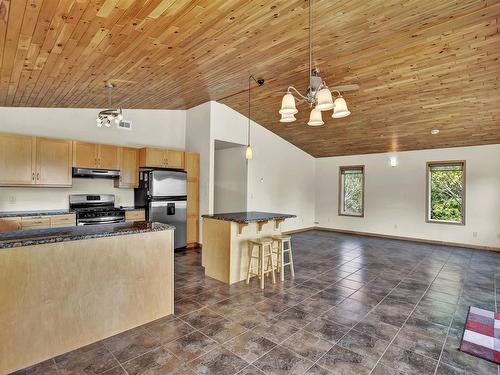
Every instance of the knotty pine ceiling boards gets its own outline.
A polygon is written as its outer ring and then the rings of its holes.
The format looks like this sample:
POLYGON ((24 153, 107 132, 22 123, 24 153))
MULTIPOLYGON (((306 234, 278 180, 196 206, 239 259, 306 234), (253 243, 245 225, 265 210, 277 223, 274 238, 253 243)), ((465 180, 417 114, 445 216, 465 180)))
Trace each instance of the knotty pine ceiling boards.
POLYGON ((345 119, 333 119, 324 113, 325 126, 313 128, 306 125, 309 109, 304 105, 299 106, 298 121, 289 124, 279 123, 280 99, 290 84, 305 91, 308 84, 308 2, 300 0, 0 0, 0 106, 68 107, 103 108, 107 103, 104 85, 108 80, 115 83, 114 102, 126 108, 187 109, 209 100, 217 100, 246 115, 248 103, 246 89, 249 73, 266 80, 265 86, 252 88, 252 119, 315 157, 500 143, 500 94, 498 85, 500 72, 500 0, 370 0, 318 0, 314 1, 313 28, 314 63, 330 86, 356 82, 362 89, 344 94, 352 114, 345 119), (431 128, 440 128, 439 136, 430 136, 431 128))

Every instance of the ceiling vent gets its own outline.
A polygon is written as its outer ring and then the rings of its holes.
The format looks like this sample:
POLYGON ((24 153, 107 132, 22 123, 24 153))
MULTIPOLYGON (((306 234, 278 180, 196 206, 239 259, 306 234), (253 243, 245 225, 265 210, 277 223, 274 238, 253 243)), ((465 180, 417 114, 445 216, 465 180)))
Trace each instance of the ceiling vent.
POLYGON ((132 130, 132 122, 130 121, 121 120, 117 125, 118 130, 119 129, 126 130, 132 130))

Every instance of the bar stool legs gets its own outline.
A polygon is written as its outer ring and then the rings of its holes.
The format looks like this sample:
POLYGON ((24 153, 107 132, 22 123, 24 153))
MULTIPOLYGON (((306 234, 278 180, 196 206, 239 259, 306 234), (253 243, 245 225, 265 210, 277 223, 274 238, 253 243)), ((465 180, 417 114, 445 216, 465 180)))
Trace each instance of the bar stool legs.
POLYGON ((261 289, 264 289, 264 276, 271 272, 272 276, 273 285, 276 281, 275 274, 275 266, 273 256, 273 247, 272 249, 273 240, 270 238, 263 238, 261 239, 249 240, 248 244, 249 250, 248 258, 249 256, 247 275, 246 283, 249 284, 250 278, 252 276, 258 276, 260 279, 260 285, 261 289), (258 259, 258 268, 257 273, 252 273, 252 259, 258 259), (258 255, 256 256, 253 255, 254 249, 256 247, 258 247, 258 255))
POLYGON ((286 235, 278 235, 272 237, 273 241, 277 242, 277 253, 276 251, 278 267, 278 272, 280 272, 280 280, 284 282, 284 270, 285 266, 290 266, 290 270, 292 279, 296 277, 295 276, 293 258, 291 242, 291 237, 286 235), (287 263, 285 263, 285 253, 288 253, 288 258, 289 258, 287 263), (285 244, 288 246, 285 249, 285 244))

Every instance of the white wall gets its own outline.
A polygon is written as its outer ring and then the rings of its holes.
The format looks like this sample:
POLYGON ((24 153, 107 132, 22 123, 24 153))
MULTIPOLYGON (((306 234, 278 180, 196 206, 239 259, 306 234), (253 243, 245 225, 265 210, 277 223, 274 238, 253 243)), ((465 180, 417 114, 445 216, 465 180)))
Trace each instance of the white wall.
POLYGON ((81 193, 115 194, 115 206, 134 206, 134 189, 115 189, 112 180, 102 179, 86 179, 78 178, 73 180, 73 188, 20 188, 12 187, 0 188, 0 211, 47 210, 69 208, 69 195, 81 193))
MULTIPOLYGON (((133 124, 133 131, 121 130, 115 127, 105 128, 97 128, 95 119, 99 109, 33 108, 0 107, 0 132, 14 133, 119 145, 135 147, 146 146, 153 146, 184 150, 185 146, 186 126, 186 111, 176 110, 149 110, 123 109, 124 120, 131 120, 133 124)), ((0 188, 0 211, 51 209, 67 208, 69 194, 82 193, 115 193, 118 205, 134 205, 133 189, 114 189, 112 181, 91 179, 86 180, 74 179, 72 188, 0 188)))
MULTIPOLYGON (((196 152, 200 154, 199 198, 199 211, 201 215, 213 212, 211 204, 212 198, 210 192, 210 175, 212 159, 211 159, 210 126, 210 120, 211 102, 207 102, 187 110, 186 113, 186 151, 196 152)), ((202 226, 200 220, 199 233, 200 242, 202 237, 202 226)))
MULTIPOLYGON (((252 121, 251 128, 251 143, 253 150, 253 159, 248 162, 247 211, 261 211, 296 214, 298 218, 286 220, 283 225, 282 230, 291 230, 313 226, 314 219, 315 167, 315 159, 311 156, 260 125, 252 121)), ((222 104, 212 101, 211 122, 212 147, 215 140, 219 140, 241 144, 247 144, 248 118, 222 104)))
POLYGON ((393 154, 376 154, 326 158, 316 159, 316 218, 317 226, 381 234, 494 247, 500 247, 500 203, 500 145, 481 146, 404 152, 393 154), (466 160, 466 226, 444 224, 426 223, 426 161, 466 160), (346 165, 365 165, 366 190, 365 196, 364 218, 338 216, 338 167, 346 165), (389 164, 389 156, 395 155, 398 160, 398 166, 393 168, 389 164))
POLYGON ((0 107, 0 132, 6 132, 67 139, 135 147, 144 146, 153 146, 184 150, 185 146, 186 120, 186 111, 180 110, 157 110, 123 109, 124 120, 132 120, 134 130, 130 131, 118 129, 114 126, 109 128, 97 128, 95 120, 99 110, 95 109, 43 108, 11 107, 0 107))
POLYGON ((247 210, 247 163, 245 157, 245 152, 246 146, 221 149, 216 149, 214 155, 214 213, 242 212, 247 210))

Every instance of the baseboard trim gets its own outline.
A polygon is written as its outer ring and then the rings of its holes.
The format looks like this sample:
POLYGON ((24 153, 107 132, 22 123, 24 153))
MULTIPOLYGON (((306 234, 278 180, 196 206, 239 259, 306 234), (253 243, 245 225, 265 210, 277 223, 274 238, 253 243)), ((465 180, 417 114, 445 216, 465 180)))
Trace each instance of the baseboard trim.
POLYGON ((283 232, 283 234, 292 234, 304 232, 317 229, 316 227, 307 227, 305 228, 297 229, 283 232))
POLYGON ((319 227, 315 227, 310 230, 315 230, 348 234, 360 235, 363 236, 391 239, 401 240, 415 242, 438 245, 452 246, 455 247, 465 248, 500 252, 500 247, 496 247, 476 245, 460 243, 443 241, 425 239, 402 236, 388 235, 376 233, 369 232, 365 232, 349 230, 335 228, 319 227))

